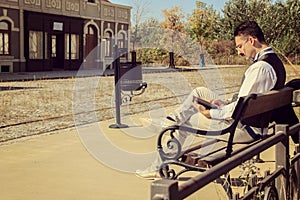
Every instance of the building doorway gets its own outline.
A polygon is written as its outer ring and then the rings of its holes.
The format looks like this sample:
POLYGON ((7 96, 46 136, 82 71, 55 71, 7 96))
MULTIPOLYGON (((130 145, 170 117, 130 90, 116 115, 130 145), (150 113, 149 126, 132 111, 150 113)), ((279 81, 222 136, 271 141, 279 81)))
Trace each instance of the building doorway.
POLYGON ((64 69, 64 51, 65 53, 64 46, 64 34, 62 33, 55 33, 51 35, 51 60, 53 65, 53 69, 64 69))
POLYGON ((89 53, 96 47, 98 43, 97 41, 98 39, 97 37, 98 33, 97 35, 97 30, 95 26, 91 25, 88 26, 88 31, 86 35, 86 41, 85 52, 87 57, 89 53))
POLYGON ((98 44, 98 33, 96 27, 93 25, 88 25, 87 30, 87 32, 85 36, 85 57, 86 59, 85 68, 96 68, 97 66, 97 60, 99 60, 99 50, 97 49, 96 48, 98 44))

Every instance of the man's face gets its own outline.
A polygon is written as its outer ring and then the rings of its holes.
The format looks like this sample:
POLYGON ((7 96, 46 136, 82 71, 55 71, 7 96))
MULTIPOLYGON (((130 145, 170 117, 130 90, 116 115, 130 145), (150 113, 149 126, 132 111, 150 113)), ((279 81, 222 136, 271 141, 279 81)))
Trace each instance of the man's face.
POLYGON ((253 38, 249 37, 251 36, 246 36, 240 35, 242 36, 236 36, 235 39, 236 48, 238 52, 239 55, 244 56, 248 60, 255 57, 255 51, 253 47, 252 42, 253 38))

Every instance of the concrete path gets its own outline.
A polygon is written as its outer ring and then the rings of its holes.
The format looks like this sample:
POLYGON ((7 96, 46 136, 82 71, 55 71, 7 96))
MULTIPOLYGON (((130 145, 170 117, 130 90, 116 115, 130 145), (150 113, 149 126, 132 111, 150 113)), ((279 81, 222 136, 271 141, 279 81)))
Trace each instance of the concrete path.
MULTIPOLYGON (((79 70, 59 70, 39 72, 26 72, 4 73, 0 73, 0 81, 4 82, 9 81, 17 81, 36 80, 53 79, 65 78, 86 77, 98 76, 109 75, 113 75, 115 70, 111 69, 108 70, 104 73, 102 70, 98 69, 81 69, 79 70)), ((168 72, 181 71, 202 70, 206 70, 216 68, 222 68, 227 67, 229 68, 234 67, 238 67, 238 65, 213 65, 209 66, 206 66, 202 68, 199 68, 199 66, 179 67, 175 68, 177 69, 168 68, 168 66, 162 66, 144 67, 142 68, 142 72, 143 74, 148 73, 155 73, 168 72)))
MULTIPOLYGON (((130 128, 118 129, 113 129, 108 127, 115 121, 106 121, 80 127, 77 129, 71 129, 17 141, 17 142, 0 145, 0 200, 51 200, 55 199, 68 200, 110 200, 137 199, 142 200, 150 199, 150 189, 152 181, 142 179, 135 176, 134 170, 148 166, 155 157, 155 147, 157 135, 157 130, 153 128, 152 124, 148 124, 141 120, 144 116, 131 116, 123 121, 130 128)), ((226 199, 223 189, 218 184, 211 184, 187 199, 226 199)), ((272 159, 273 155, 268 153, 267 159, 272 159)), ((266 168, 273 168, 269 166, 266 168)))
MULTIPOLYGON (((103 164, 97 160, 89 153, 81 142, 76 130, 67 130, 56 134, 42 136, 27 140, 0 146, 0 169, 1 173, 0 178, 0 200, 13 200, 17 199, 28 200, 47 200, 60 199, 65 200, 112 199, 148 199, 151 182, 136 177, 131 173, 127 173, 115 170, 103 164)), ((114 155, 111 159, 117 159, 114 155)))

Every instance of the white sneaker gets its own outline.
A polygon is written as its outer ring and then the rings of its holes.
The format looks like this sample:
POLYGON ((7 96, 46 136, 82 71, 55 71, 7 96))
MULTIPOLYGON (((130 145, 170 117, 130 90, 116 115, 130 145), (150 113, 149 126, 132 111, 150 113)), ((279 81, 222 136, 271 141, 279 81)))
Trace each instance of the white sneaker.
POLYGON ((154 180, 159 179, 161 178, 159 174, 158 170, 155 170, 151 169, 151 167, 147 168, 144 170, 136 170, 135 175, 138 177, 143 178, 149 180, 154 180))

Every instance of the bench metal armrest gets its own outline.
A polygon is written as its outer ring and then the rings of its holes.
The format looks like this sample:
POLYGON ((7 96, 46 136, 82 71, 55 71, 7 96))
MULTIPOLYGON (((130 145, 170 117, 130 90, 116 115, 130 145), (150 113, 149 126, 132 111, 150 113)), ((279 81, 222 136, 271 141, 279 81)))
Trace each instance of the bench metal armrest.
MULTIPOLYGON (((161 131, 161 132, 158 137, 157 144, 157 149, 159 153, 162 160, 176 160, 183 155, 187 151, 182 151, 182 147, 180 143, 174 134, 175 131, 178 130, 185 131, 195 135, 210 136, 219 136, 228 133, 232 130, 233 130, 231 126, 221 130, 216 130, 212 131, 208 130, 201 130, 186 126, 173 125, 168 127, 161 131), (169 152, 164 152, 162 144, 163 136, 168 133, 170 134, 170 138, 167 142, 166 147, 168 148, 169 152)), ((201 147, 204 147, 212 144, 220 140, 216 139, 212 141, 214 142, 211 141, 201 144, 201 147)), ((188 150, 192 150, 195 148, 191 148, 188 150)), ((200 148, 199 146, 194 147, 196 148, 200 148)))

